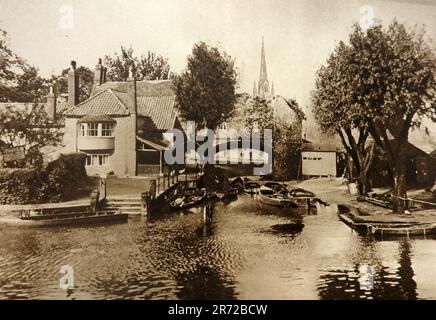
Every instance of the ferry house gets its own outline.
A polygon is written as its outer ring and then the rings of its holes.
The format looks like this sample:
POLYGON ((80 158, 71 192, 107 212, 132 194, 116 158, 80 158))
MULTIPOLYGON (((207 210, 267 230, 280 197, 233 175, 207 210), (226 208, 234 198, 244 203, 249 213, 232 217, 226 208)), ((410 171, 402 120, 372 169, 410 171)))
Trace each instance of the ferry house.
POLYGON ((88 175, 114 174, 118 176, 131 176, 162 173, 164 157, 163 152, 169 144, 164 133, 168 130, 174 128, 182 128, 176 112, 175 103, 176 99, 171 80, 136 81, 131 72, 126 82, 106 82, 106 68, 101 65, 101 58, 95 69, 94 84, 90 97, 86 100, 79 103, 78 98, 78 76, 74 61, 68 75, 69 107, 65 114, 64 152, 81 152, 86 154, 86 168, 88 175))

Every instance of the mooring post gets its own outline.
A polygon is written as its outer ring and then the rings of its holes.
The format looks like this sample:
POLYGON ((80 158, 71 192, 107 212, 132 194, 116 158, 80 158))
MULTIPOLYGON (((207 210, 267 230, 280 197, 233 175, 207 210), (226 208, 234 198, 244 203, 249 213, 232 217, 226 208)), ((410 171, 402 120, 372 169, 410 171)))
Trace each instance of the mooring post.
POLYGON ((157 180, 157 193, 159 193, 159 187, 160 181, 160 177, 158 177, 157 180))
POLYGON ((143 216, 148 216, 150 213, 150 193, 151 192, 147 191, 141 194, 142 201, 141 204, 141 212, 143 216))

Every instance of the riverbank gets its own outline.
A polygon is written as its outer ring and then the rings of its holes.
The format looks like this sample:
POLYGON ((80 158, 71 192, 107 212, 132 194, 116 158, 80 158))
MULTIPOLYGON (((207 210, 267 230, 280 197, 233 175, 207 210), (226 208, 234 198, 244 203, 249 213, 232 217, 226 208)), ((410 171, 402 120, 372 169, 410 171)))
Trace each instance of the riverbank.
MULTIPOLYGON (((299 187, 307 189, 313 192, 327 202, 345 206, 350 209, 341 216, 344 222, 355 228, 364 226, 368 228, 372 226, 383 225, 391 228, 400 225, 402 228, 415 228, 420 225, 436 224, 436 209, 430 209, 414 210, 407 214, 394 214, 391 209, 384 208, 367 202, 360 202, 354 197, 350 195, 345 179, 336 178, 338 179, 319 178, 304 181, 298 184, 299 187)), ((411 194, 423 196, 422 194, 415 190, 411 194)), ((407 229, 403 231, 407 234, 407 229)))

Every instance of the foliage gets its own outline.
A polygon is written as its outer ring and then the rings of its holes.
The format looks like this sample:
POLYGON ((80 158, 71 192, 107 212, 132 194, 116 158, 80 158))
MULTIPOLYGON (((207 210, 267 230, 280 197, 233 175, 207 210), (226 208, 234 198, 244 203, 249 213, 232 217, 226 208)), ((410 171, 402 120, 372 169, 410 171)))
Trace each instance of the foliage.
POLYGON ((148 51, 146 54, 143 54, 139 57, 135 56, 132 47, 128 48, 121 46, 120 53, 115 53, 111 56, 107 54, 104 59, 104 63, 107 68, 107 79, 110 81, 126 81, 129 76, 129 71, 132 66, 137 80, 166 80, 172 77, 169 64, 167 59, 153 52, 148 51))
POLYGON ((231 117, 234 110, 236 99, 235 89, 237 82, 237 75, 234 68, 234 61, 225 52, 221 52, 215 47, 210 47, 202 41, 194 45, 192 53, 188 58, 187 68, 180 74, 175 77, 175 83, 178 106, 182 118, 188 119, 196 122, 197 129, 201 129, 205 127, 214 130, 231 117))
POLYGON ((7 35, 6 31, 0 29, 0 102, 6 102, 10 101, 19 102, 31 102, 42 101, 46 95, 45 86, 45 79, 39 76, 37 68, 30 65, 27 61, 20 57, 9 48, 7 35))
MULTIPOLYGON (((436 121, 435 82, 435 70, 436 62, 434 54, 426 42, 424 30, 410 30, 395 21, 385 29, 379 22, 364 32, 355 24, 348 44, 340 43, 329 63, 335 66, 328 70, 320 70, 324 75, 320 81, 321 86, 329 88, 314 101, 320 103, 327 98, 325 118, 331 122, 337 117, 338 126, 345 127, 347 122, 353 127, 367 130, 376 142, 384 151, 393 174, 394 196, 394 211, 400 213, 404 211, 403 201, 398 200, 405 197, 406 149, 410 129, 419 127, 424 116, 436 121), (329 100, 328 94, 334 94, 333 87, 338 93, 329 100)), ((318 115, 318 120, 323 119, 318 115)))
POLYGON ((30 104, 23 108, 7 107, 0 111, 0 122, 3 126, 0 126, 0 138, 4 147, 22 146, 26 146, 26 155, 32 155, 35 150, 39 150, 43 147, 48 146, 55 146, 61 141, 62 133, 57 129, 52 127, 52 124, 46 113, 43 105, 37 104, 30 104))
POLYGON ((24 204, 48 202, 56 202, 68 200, 77 195, 87 178, 84 165, 85 159, 83 154, 70 154, 63 155, 58 159, 52 162, 44 169, 0 169, 0 204, 24 204))
MULTIPOLYGON (((83 101, 89 98, 93 86, 93 82, 94 74, 88 67, 81 66, 76 69, 76 71, 79 75, 79 101, 83 101)), ((65 69, 61 71, 61 75, 53 76, 51 77, 50 82, 54 87, 54 91, 58 94, 68 94, 68 75, 69 69, 65 69)))
POLYGON ((255 129, 259 131, 262 136, 265 129, 273 129, 273 110, 267 100, 259 96, 253 97, 245 93, 244 93, 237 95, 237 101, 235 107, 234 115, 229 122, 229 126, 240 129, 245 128, 250 134, 255 129))

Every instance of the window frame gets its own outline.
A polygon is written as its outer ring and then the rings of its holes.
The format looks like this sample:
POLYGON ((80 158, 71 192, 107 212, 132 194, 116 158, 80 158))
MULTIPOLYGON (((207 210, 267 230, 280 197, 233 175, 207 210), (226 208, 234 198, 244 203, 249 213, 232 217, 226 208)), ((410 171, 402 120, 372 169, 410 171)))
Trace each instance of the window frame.
POLYGON ((86 167, 100 167, 109 166, 109 154, 86 154, 85 168, 86 167))

